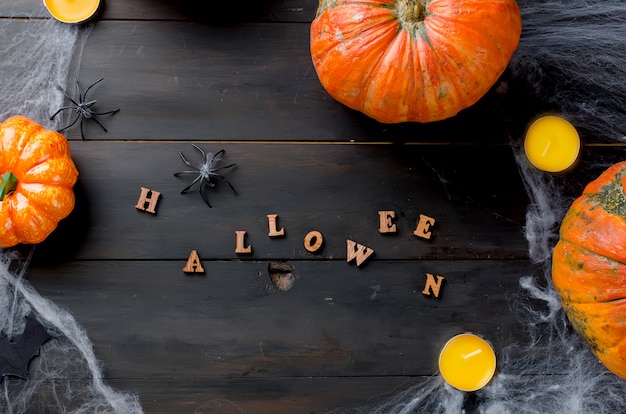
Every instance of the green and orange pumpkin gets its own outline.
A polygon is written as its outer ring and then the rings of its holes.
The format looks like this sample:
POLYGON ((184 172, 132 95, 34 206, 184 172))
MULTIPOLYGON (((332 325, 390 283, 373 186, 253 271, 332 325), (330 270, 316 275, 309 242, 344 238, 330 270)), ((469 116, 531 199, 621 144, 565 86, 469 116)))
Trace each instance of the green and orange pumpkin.
POLYGON ((560 296, 563 308, 576 331, 581 335, 601 362, 614 374, 626 379, 626 161, 612 166, 585 187, 583 194, 572 203, 561 224, 559 240, 553 252, 552 263, 552 279, 556 290, 560 296))
POLYGON ((427 122, 445 119, 474 104, 492 87, 504 71, 519 43, 522 24, 519 8, 515 0, 321 0, 310 30, 310 49, 314 66, 323 87, 336 100, 381 122, 394 123, 408 121, 427 122))
POLYGON ((48 130, 31 119, 21 116, 14 116, 0 124, 0 247, 5 248, 21 244, 35 244, 41 242, 56 228, 59 221, 67 216, 73 210, 75 201, 73 187, 77 180, 78 171, 71 157, 69 145, 65 137, 56 131, 48 130))

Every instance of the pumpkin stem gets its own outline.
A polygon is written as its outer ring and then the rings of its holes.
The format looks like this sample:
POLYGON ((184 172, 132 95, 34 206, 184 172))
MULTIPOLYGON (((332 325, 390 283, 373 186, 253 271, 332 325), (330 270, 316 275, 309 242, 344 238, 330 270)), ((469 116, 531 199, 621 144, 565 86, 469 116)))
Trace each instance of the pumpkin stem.
POLYGON ((0 187, 0 201, 4 200, 4 197, 12 192, 16 189, 18 181, 17 177, 10 171, 1 176, 0 187))
POLYGON ((428 0, 397 0, 396 4, 396 8, 399 20, 405 25, 414 25, 423 21, 425 17, 426 13, 426 4, 428 0))

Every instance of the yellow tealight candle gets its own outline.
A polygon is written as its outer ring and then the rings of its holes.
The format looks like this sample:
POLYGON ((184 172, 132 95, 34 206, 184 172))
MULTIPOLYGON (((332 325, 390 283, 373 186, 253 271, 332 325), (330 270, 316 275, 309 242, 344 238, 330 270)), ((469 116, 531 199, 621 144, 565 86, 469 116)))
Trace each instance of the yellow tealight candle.
POLYGON ((475 391, 487 385, 495 373, 496 363, 495 352, 488 342, 476 335, 468 333, 464 333, 451 338, 444 346, 439 357, 439 369, 444 380, 457 389, 468 392, 475 391))
POLYGON ((100 0, 43 0, 45 6, 53 17, 62 22, 67 23, 81 23, 86 21, 96 13, 100 4, 100 0))
POLYGON ((527 132, 524 147, 527 157, 531 164, 540 169, 549 172, 560 172, 566 170, 577 160, 580 149, 580 139, 578 133, 573 125, 564 119, 554 116, 547 116, 539 119, 532 123, 527 132))

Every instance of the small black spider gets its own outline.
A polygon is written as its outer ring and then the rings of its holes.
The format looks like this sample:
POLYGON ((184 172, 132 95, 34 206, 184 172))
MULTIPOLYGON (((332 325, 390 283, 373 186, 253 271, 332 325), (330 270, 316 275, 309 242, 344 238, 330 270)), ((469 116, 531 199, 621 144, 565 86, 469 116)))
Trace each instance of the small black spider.
POLYGON ((92 106, 96 104, 97 100, 86 101, 87 95, 92 88, 103 80, 105 78, 102 78, 95 82, 87 88, 83 95, 81 92, 77 77, 75 77, 77 93, 78 95, 78 102, 69 96, 67 92, 60 87, 58 88, 70 102, 70 105, 62 107, 50 117, 50 120, 54 119, 58 114, 67 109, 73 110, 76 114, 76 117, 72 120, 70 124, 58 130, 58 132, 62 132, 67 129, 73 126, 76 122, 80 120, 81 138, 85 140, 83 125, 84 119, 93 119, 105 132, 109 132, 96 117, 99 115, 108 115, 113 114, 119 111, 119 108, 106 112, 96 112, 91 109, 92 106))
POLYGON ((191 164, 183 154, 183 153, 179 151, 180 156, 184 163, 194 169, 192 170, 182 171, 174 174, 175 177, 184 174, 196 174, 198 175, 191 184, 182 190, 181 194, 186 193, 192 186, 198 182, 200 182, 200 193, 202 198, 210 208, 211 206, 206 193, 206 187, 215 187, 216 184, 212 181, 212 177, 217 177, 222 179, 228 184, 235 194, 238 193, 227 178, 217 172, 233 167, 237 165, 234 163, 228 165, 216 167, 225 151, 223 149, 214 154, 212 153, 206 153, 198 146, 194 144, 191 145, 203 155, 203 163, 198 167, 191 164))

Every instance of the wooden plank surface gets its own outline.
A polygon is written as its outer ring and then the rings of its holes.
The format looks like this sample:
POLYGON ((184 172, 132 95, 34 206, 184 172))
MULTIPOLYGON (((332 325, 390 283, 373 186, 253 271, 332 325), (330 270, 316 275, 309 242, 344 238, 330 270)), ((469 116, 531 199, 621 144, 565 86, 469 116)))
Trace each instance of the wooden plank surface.
POLYGON ((226 150, 223 164, 236 162, 237 166, 226 175, 238 194, 217 178, 216 188, 207 190, 212 209, 203 202, 197 185, 185 194, 179 193, 194 180, 194 176, 174 177, 173 173, 188 169, 179 156, 179 150, 194 162, 200 162, 199 153, 190 143, 76 142, 71 147, 81 175, 77 189, 79 200, 74 212, 42 247, 39 256, 70 255, 78 259, 182 259, 194 248, 205 257, 216 259, 235 259, 235 230, 245 230, 254 249, 251 258, 276 258, 320 260, 345 259, 347 238, 374 248, 379 259, 464 258, 524 258, 528 249, 520 227, 524 219, 526 199, 508 147, 490 147, 492 164, 478 164, 473 154, 485 153, 485 147, 437 147, 373 145, 234 144, 200 143, 208 151, 226 150), (161 192, 155 215, 136 209, 142 186, 161 192), (321 231, 325 242, 320 254, 312 255, 303 249, 303 237, 312 230, 321 231), (379 233, 379 211, 395 211, 398 231, 393 235, 379 233), (436 219, 430 240, 414 235, 421 214, 436 219), (278 214, 278 224, 286 230, 285 238, 275 239, 268 237, 268 214, 278 214), (58 241, 73 238, 76 252, 58 241), (495 166, 506 185, 490 177, 495 166), (63 253, 54 250, 60 245, 66 246, 63 253))
POLYGON ((314 17, 317 7, 318 1, 286 0, 246 0, 240 1, 235 4, 229 3, 212 4, 208 7, 203 3, 191 0, 184 0, 175 2, 167 1, 138 0, 130 2, 106 2, 101 12, 101 18, 115 20, 123 19, 144 20, 195 20, 215 24, 234 24, 244 21, 291 22, 310 22, 314 17))
POLYGON ((206 275, 188 277, 180 272, 184 263, 176 261, 128 261, 76 262, 57 267, 37 267, 30 270, 29 279, 43 295, 71 311, 87 330, 98 354, 106 364, 105 377, 127 384, 126 389, 139 391, 148 412, 193 412, 214 399, 228 401, 256 413, 286 412, 321 412, 326 409, 371 401, 370 393, 385 394, 402 385, 416 384, 435 373, 438 350, 448 338, 459 332, 472 331, 488 337, 498 352, 513 340, 523 338, 523 332, 510 312, 493 313, 493 309, 507 309, 509 296, 518 292, 518 276, 533 273, 533 267, 523 261, 379 261, 360 270, 338 261, 326 262, 294 261, 296 280, 290 291, 280 291, 271 283, 265 261, 240 262, 232 261, 205 262, 206 275), (440 272, 446 276, 441 298, 437 299, 422 294, 425 272, 440 272), (346 378, 352 378, 370 391, 365 393, 346 378), (308 383, 317 384, 306 391, 301 388, 308 383), (344 380, 343 389, 332 389, 344 380), (389 377, 391 381, 381 384, 382 377, 389 377))
POLYGON ((499 349, 516 335, 516 322, 509 312, 487 316, 492 310, 507 308, 507 295, 517 291, 519 276, 532 274, 534 268, 523 261, 377 261, 361 269, 339 261, 329 262, 292 261, 296 278, 288 292, 277 289, 269 278, 267 261, 204 261, 205 275, 186 275, 181 272, 185 261, 128 261, 76 262, 57 267, 33 267, 28 278, 47 297, 72 311, 88 330, 98 352, 107 362, 107 375, 116 378, 227 377, 392 376, 427 376, 435 373, 438 351, 448 337, 460 332, 471 331, 488 336, 499 349), (445 275, 440 298, 423 294, 427 272, 445 275))
MULTIPOLYGON (((26 279, 44 296, 70 311, 86 330, 105 369, 106 383, 137 394, 146 413, 301 413, 342 412, 380 402, 413 385, 433 380, 439 348, 454 334, 471 330, 491 340, 499 354, 506 345, 524 338, 524 331, 509 308, 511 297, 519 293, 519 277, 542 271, 529 261, 524 229, 528 200, 514 157, 524 121, 534 115, 524 101, 504 101, 497 84, 479 103, 450 120, 429 124, 382 125, 337 103, 324 91, 315 73, 308 48, 309 25, 317 6, 317 0, 253 1, 215 6, 211 15, 194 1, 107 0, 93 25, 80 28, 87 40, 69 75, 71 95, 75 75, 83 88, 103 77, 92 93, 99 111, 121 108, 117 114, 100 118, 108 133, 92 122, 85 123, 86 142, 76 127, 66 131, 79 172, 76 209, 46 241, 37 247, 26 279), (225 149, 224 162, 238 165, 226 174, 237 194, 221 181, 207 192, 213 208, 203 203, 196 186, 187 194, 179 193, 194 177, 173 177, 185 168, 178 151, 199 163, 193 142, 211 153, 225 149), (347 238, 371 247, 376 253, 362 268, 347 262, 347 238), (276 261, 293 266, 293 286, 284 292, 272 282, 269 266, 276 261), (156 215, 135 208, 142 186, 161 192, 156 215), (398 234, 386 235, 379 233, 379 211, 395 211, 398 234), (324 234, 324 246, 318 255, 305 250, 302 238, 313 229, 324 234), (428 241, 413 234, 421 213, 437 219, 428 241), (440 297, 423 294, 427 272, 445 277, 440 297), (192 276, 182 270, 191 251, 196 249, 206 273, 192 276), (245 230, 253 254, 236 255, 235 230, 245 230), (286 237, 269 238, 267 214, 277 214, 286 237)), ((11 31, 27 30, 31 21, 22 17, 48 18, 39 0, 20 0, 0 3, 0 21, 11 21, 11 31)), ((587 177, 572 177, 570 194, 579 192, 587 177)), ((582 163, 590 150, 607 156, 614 148, 586 148, 582 163)), ((78 374, 68 379, 77 384, 88 381, 78 374)), ((51 396, 43 394, 35 397, 44 406, 51 396)))
MULTIPOLYGON (((451 119, 432 124, 380 124, 339 104, 326 93, 320 84, 312 64, 308 45, 309 25, 305 23, 246 23, 233 26, 209 25, 191 21, 101 21, 93 29, 84 50, 79 78, 84 87, 104 76, 105 80, 94 92, 100 111, 121 107, 120 112, 106 121, 108 135, 91 122, 86 131, 89 139, 202 140, 273 140, 354 141, 489 142, 506 143, 509 139, 505 133, 506 124, 498 120, 497 93, 488 94, 480 103, 451 119)), ((69 139, 80 138, 76 129, 68 132, 69 139)))
MULTIPOLYGON (((228 3, 211 4, 209 11, 205 4, 189 0, 176 1, 158 0, 136 0, 125 2, 108 0, 101 2, 96 21, 107 20, 198 20, 215 23, 227 23, 232 24, 243 21, 300 22, 310 22, 314 16, 317 8, 317 2, 308 0, 245 0, 238 2, 236 6, 228 3)), ((0 17, 9 17, 50 18, 49 14, 41 1, 31 0, 15 0, 0 4, 0 17)))
MULTIPOLYGON (((131 390, 143 396, 142 401, 145 412, 158 414, 181 413, 223 413, 232 414, 246 412, 273 414, 289 414, 297 412, 316 413, 352 413, 369 411, 383 401, 396 397, 401 392, 408 392, 431 378, 415 378, 409 379, 386 376, 375 378, 342 377, 320 378, 293 378, 289 381, 271 378, 221 378, 191 379, 181 378, 156 380, 148 379, 108 379, 108 383, 117 388, 131 390)), ((29 411, 30 414, 50 413, 49 396, 44 393, 31 394, 31 406, 44 408, 29 411)), ((77 388, 90 385, 88 380, 74 379, 68 382, 70 387, 77 388)), ((67 408, 80 409, 80 404, 70 402, 67 408)), ((17 387, 17 383, 10 383, 9 389, 17 387)), ((56 393, 63 394, 65 390, 58 390, 56 393)))
MULTIPOLYGON (((87 123, 87 136, 92 139, 203 140, 275 140, 433 142, 508 143, 519 140, 525 124, 536 115, 530 102, 513 92, 502 96, 497 87, 507 88, 507 73, 480 102, 449 119, 433 123, 380 124, 336 102, 322 89, 312 64, 309 49, 309 26, 318 2, 314 0, 251 2, 251 7, 237 7, 244 12, 232 12, 229 6, 217 6, 214 16, 186 1, 178 2, 138 0, 133 2, 105 1, 100 19, 81 29, 88 38, 79 61, 80 69, 70 75, 79 77, 83 89, 104 76, 104 82, 91 93, 99 102, 94 108, 102 111, 119 107, 121 111, 106 121, 108 135, 93 123, 87 123)), ((33 0, 22 0, 14 4, 0 5, 0 16, 18 16, 32 14, 49 17, 40 3, 33 0)), ((81 138, 77 128, 66 132, 69 139, 81 138)))

